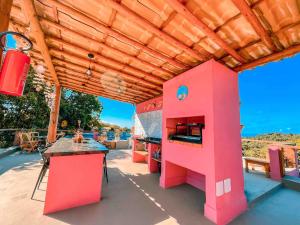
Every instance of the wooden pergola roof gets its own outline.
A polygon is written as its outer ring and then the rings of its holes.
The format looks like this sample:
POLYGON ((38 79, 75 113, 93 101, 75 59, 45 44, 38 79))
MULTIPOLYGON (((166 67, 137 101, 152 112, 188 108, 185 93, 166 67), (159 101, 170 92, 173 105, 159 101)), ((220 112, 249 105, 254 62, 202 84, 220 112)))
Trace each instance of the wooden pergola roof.
POLYGON ((178 74, 213 58, 236 71, 240 71, 292 55, 300 51, 300 0, 180 0, 59 0, 14 0, 10 18, 10 30, 21 32, 30 38, 34 44, 34 48, 30 53, 33 64, 45 64, 47 79, 54 83, 73 90, 133 103, 138 103, 162 94, 162 84, 178 74), (90 63, 87 53, 92 53, 96 56, 91 62, 92 76, 87 76, 86 71, 90 63))

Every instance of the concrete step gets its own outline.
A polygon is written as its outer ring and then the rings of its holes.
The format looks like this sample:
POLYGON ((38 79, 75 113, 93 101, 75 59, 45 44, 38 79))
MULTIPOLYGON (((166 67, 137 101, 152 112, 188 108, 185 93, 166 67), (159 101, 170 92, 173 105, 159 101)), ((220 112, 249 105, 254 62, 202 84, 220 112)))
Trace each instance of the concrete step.
POLYGON ((13 153, 21 149, 20 148, 19 146, 10 146, 12 147, 5 148, 1 148, 0 151, 0 159, 13 153))
POLYGON ((284 187, 294 190, 299 191, 300 193, 300 179, 299 177, 289 176, 284 176, 284 178, 282 180, 284 187))
POLYGON ((275 194, 277 191, 283 188, 283 184, 282 183, 278 183, 278 184, 267 190, 268 191, 263 192, 259 195, 258 195, 254 198, 249 201, 248 202, 248 207, 251 208, 257 203, 263 200, 271 195, 275 194))

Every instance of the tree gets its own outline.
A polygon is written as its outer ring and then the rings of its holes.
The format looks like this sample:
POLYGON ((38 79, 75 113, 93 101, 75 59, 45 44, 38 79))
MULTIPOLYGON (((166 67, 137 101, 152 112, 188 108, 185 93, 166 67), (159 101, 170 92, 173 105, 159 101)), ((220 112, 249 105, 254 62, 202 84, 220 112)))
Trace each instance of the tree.
POLYGON ((72 129, 77 128, 79 119, 81 122, 81 128, 89 130, 93 127, 99 127, 100 125, 99 118, 102 110, 102 106, 96 96, 76 92, 68 90, 63 90, 62 94, 60 111, 59 120, 60 122, 64 120, 68 122, 67 129, 72 129))
MULTIPOLYGON (((21 128, 25 129, 40 128, 47 128, 49 123, 50 110, 45 99, 43 92, 37 92, 33 84, 34 72, 33 68, 31 67, 28 74, 23 96, 18 97, 0 94, 0 128, 21 128)), ((102 110, 102 106, 96 96, 88 95, 64 89, 62 91, 60 110, 59 121, 67 120, 69 126, 65 129, 70 129, 75 128, 77 124, 77 120, 81 120, 81 127, 87 129, 91 128, 99 125, 99 117, 102 110)))
POLYGON ((0 94, 0 128, 22 128, 26 129, 37 128, 44 128, 48 127, 50 110, 45 100, 44 93, 35 91, 33 83, 34 71, 31 67, 30 69, 27 78, 23 96, 18 97, 0 94))

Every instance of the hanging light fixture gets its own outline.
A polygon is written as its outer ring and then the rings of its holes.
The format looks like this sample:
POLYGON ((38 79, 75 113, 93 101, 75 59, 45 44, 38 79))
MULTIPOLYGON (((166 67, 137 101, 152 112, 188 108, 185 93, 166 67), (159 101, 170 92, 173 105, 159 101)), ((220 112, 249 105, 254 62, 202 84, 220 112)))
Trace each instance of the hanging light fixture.
POLYGON ((91 76, 92 74, 91 66, 91 62, 94 57, 94 54, 90 53, 88 53, 88 56, 89 60, 90 60, 88 70, 87 68, 86 74, 87 76, 91 76))

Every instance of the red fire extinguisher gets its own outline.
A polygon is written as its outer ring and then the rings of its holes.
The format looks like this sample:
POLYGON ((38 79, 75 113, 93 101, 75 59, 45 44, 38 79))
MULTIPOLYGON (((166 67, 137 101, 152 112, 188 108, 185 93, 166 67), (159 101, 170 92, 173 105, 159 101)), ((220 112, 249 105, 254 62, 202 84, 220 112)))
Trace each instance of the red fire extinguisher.
POLYGON ((3 50, 3 55, 2 60, 3 62, 1 66, 0 75, 0 94, 4 94, 16 96, 21 96, 23 93, 25 85, 27 74, 30 67, 30 57, 25 54, 24 51, 29 51, 32 47, 32 42, 28 38, 21 34, 16 32, 10 32, 6 32, 0 33, 0 43, 3 50), (6 37, 9 33, 12 37, 15 36, 19 39, 22 38, 28 45, 22 48, 14 49, 13 50, 12 46, 5 47, 7 44, 6 37))

